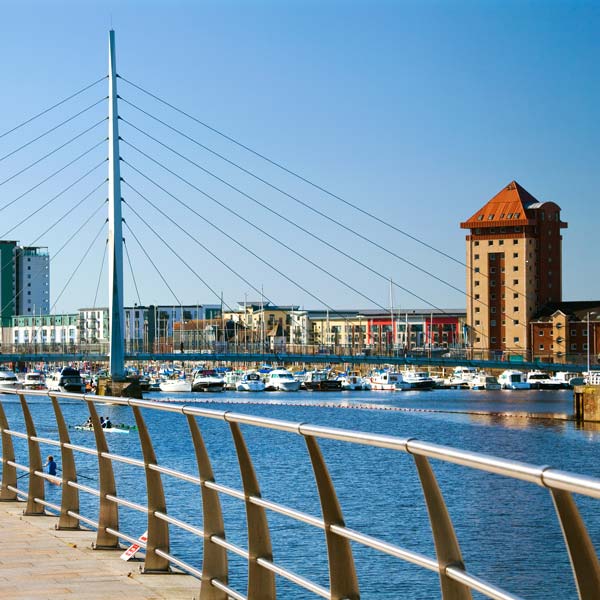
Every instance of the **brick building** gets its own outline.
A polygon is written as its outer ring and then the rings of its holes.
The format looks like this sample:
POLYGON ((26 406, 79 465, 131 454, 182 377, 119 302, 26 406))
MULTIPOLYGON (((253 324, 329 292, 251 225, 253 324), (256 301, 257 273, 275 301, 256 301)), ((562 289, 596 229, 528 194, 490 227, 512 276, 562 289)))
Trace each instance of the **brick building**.
POLYGON ((466 238, 467 288, 467 322, 471 346, 475 351, 527 355, 530 335, 529 322, 545 303, 562 301, 562 240, 561 229, 568 227, 560 218, 560 207, 554 202, 540 202, 516 182, 512 181, 465 222, 460 223, 461 228, 470 230, 466 238))

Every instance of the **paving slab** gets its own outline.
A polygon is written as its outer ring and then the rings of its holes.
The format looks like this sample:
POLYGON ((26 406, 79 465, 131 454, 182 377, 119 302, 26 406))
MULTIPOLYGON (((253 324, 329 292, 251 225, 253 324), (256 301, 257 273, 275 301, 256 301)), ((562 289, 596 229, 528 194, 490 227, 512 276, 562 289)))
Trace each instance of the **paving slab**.
POLYGON ((165 574, 144 574, 140 572, 141 562, 127 562, 120 560, 118 551, 91 549, 96 533, 88 530, 74 531, 59 531, 54 528, 58 520, 55 516, 23 516, 24 502, 0 502, 0 598, 8 598, 16 600, 35 600, 123 598, 135 600, 196 600, 199 596, 200 583, 196 578, 181 573, 165 574))

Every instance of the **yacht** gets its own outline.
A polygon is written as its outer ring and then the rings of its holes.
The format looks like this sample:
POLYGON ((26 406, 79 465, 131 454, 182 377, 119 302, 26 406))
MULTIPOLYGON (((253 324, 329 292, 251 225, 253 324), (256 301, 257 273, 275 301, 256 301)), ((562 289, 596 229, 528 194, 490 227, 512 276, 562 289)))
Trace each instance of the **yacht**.
POLYGON ((571 388, 585 384, 585 377, 579 373, 571 372, 557 372, 553 378, 561 382, 563 388, 571 388))
POLYGON ((370 378, 371 390, 397 391, 409 389, 403 381, 402 373, 389 371, 375 372, 370 378))
POLYGON ((261 379, 258 373, 254 372, 250 372, 243 375, 241 379, 238 382, 236 387, 237 391, 256 392, 261 392, 265 390, 265 383, 261 379))
POLYGON ((2 389, 9 389, 11 390, 23 387, 22 385, 13 371, 2 370, 0 373, 0 393, 2 389))
POLYGON ((424 390, 432 389, 435 385, 434 380, 429 375, 428 371, 420 371, 406 370, 402 372, 402 378, 407 389, 424 390))
POLYGON ((500 390, 501 386, 496 377, 485 373, 480 373, 469 381, 469 388, 473 390, 500 390))
POLYGON ((31 372, 24 373, 20 381, 21 386, 25 389, 34 390, 42 390, 47 389, 44 376, 42 372, 36 371, 29 371, 31 372))
POLYGON ((237 390, 239 382, 244 378, 245 374, 243 371, 239 370, 233 371, 228 371, 224 373, 224 389, 229 390, 237 390))
POLYGON ((360 391, 365 389, 365 383, 362 377, 356 373, 343 373, 336 378, 340 381, 342 390, 353 391, 360 391))
POLYGON ((518 370, 507 369, 500 374, 498 381, 501 385, 502 389, 515 390, 530 389, 531 385, 527 380, 526 374, 518 370))
POLYGON ((451 376, 447 382, 448 387, 469 388, 469 382, 477 376, 478 371, 475 367, 461 366, 455 367, 451 376))
POLYGON ((324 370, 314 370, 307 373, 303 384, 305 388, 310 391, 340 391, 342 387, 341 381, 329 378, 329 373, 324 370))
POLYGON ((85 393, 85 385, 78 370, 72 367, 63 367, 60 371, 52 372, 46 379, 46 383, 49 391, 54 391, 76 393, 85 393))
POLYGON ((192 392, 192 386, 191 381, 184 376, 182 377, 175 377, 164 379, 160 382, 159 387, 160 391, 172 393, 177 392, 192 392))
POLYGON ((265 385, 265 391, 298 391, 300 387, 300 382, 294 378, 294 376, 286 369, 275 369, 266 374, 265 385))
POLYGON ((529 382, 532 389, 560 389, 562 386, 562 382, 546 373, 538 370, 528 372, 527 377, 527 381, 529 382))
POLYGON ((192 392, 222 392, 225 388, 225 380, 215 369, 200 369, 193 372, 192 392))

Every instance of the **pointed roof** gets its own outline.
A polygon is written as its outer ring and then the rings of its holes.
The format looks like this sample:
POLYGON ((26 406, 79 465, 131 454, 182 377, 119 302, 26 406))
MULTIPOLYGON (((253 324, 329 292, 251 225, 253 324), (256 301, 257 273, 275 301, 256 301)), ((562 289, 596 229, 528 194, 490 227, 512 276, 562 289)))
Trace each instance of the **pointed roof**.
POLYGON ((526 210, 533 208, 539 208, 542 204, 525 189, 513 180, 466 221, 459 225, 464 229, 496 226, 524 226, 530 224, 526 210))

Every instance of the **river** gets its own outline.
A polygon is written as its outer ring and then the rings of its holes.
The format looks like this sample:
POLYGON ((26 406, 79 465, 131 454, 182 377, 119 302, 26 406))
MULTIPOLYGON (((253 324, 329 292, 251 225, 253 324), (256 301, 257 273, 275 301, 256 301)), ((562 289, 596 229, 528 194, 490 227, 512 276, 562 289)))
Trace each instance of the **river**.
MULTIPOLYGON (((212 408, 419 439, 600 477, 600 427, 581 428, 571 421, 501 416, 501 413, 571 413, 572 391, 488 391, 435 390, 428 392, 371 392, 246 394, 229 392, 220 395, 178 394, 175 400, 212 408)), ((540 487, 443 463, 431 461, 450 511, 468 570, 525 599, 577 598, 568 558, 549 493, 540 487)), ((426 555, 435 556, 426 511, 412 457, 400 453, 331 441, 320 442, 333 479, 348 526, 426 555)), ((318 516, 320 511, 305 444, 300 436, 243 426, 264 497, 318 516)), ((353 544, 362 598, 426 600, 440 596, 437 575, 353 544)), ((326 553, 323 532, 268 512, 275 562, 328 587, 326 553)), ((176 414, 144 411, 160 464, 195 473, 194 457, 185 420, 176 414)), ((211 457, 217 482, 242 489, 233 444, 225 422, 198 419, 211 457)), ((164 477, 169 513, 202 527, 200 496, 195 486, 164 477)), ((129 465, 115 464, 119 496, 144 504, 145 484, 143 472, 129 465)), ((227 539, 246 548, 244 505, 237 500, 222 496, 227 539)), ((200 568, 202 546, 191 535, 171 527, 172 553, 200 568)), ((58 437, 53 412, 47 398, 30 398, 31 408, 40 436, 58 437)), ((578 503, 597 549, 600 545, 600 514, 597 501, 578 496, 578 503)), ((140 457, 137 435, 110 435, 110 451, 140 457)), ((136 538, 146 528, 144 515, 122 508, 120 529, 136 538)), ((80 482, 95 486, 97 476, 93 457, 77 454, 80 482)), ((230 553, 231 585, 245 593, 246 564, 230 553)), ((16 397, 1 396, 12 429, 23 428, 23 417, 16 397)), ((71 401, 62 401, 65 417, 71 426, 88 417, 84 405, 71 401)), ((310 594, 277 578, 280 598, 310 598, 310 594)), ((134 423, 128 407, 113 406, 102 409, 115 422, 134 423)), ((72 431, 72 442, 92 446, 91 432, 72 431)), ((97 511, 94 500, 82 494, 82 511, 95 518, 97 511)), ((16 438, 17 461, 26 462, 26 446, 16 438)), ((59 488, 47 485, 49 501, 59 501, 59 488)), ((146 397, 164 399, 159 392, 146 397)), ((44 446, 44 455, 54 450, 44 446)))

